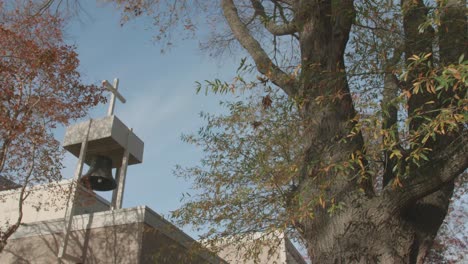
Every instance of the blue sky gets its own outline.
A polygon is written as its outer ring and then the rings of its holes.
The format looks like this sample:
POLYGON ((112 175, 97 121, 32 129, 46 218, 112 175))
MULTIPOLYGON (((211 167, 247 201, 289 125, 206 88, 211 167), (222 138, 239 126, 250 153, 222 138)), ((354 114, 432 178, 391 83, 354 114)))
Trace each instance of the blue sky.
MULTIPOLYGON (((130 166, 128 169, 124 199, 124 207, 131 207, 145 204, 164 216, 179 206, 182 193, 190 191, 190 183, 171 175, 176 164, 187 165, 195 165, 202 155, 200 150, 181 141, 179 136, 183 133, 196 132, 203 123, 199 116, 200 111, 212 112, 222 111, 218 104, 219 100, 227 97, 199 94, 195 94, 195 81, 218 78, 225 80, 232 78, 239 64, 234 58, 213 59, 199 51, 197 40, 178 41, 175 47, 162 55, 160 51, 161 47, 152 42, 153 33, 142 18, 121 27, 119 12, 110 5, 96 4, 96 1, 85 1, 83 5, 84 11, 68 25, 66 32, 68 43, 76 45, 80 60, 80 69, 86 82, 99 83, 106 78, 112 83, 115 76, 120 79, 119 90, 127 100, 126 105, 117 101, 115 113, 126 125, 133 128, 135 133, 145 142, 144 160, 142 164, 130 166)), ((71 179, 78 159, 68 154, 65 160, 64 176, 71 179)), ((102 105, 90 112, 90 117, 98 118, 106 115, 108 105, 102 105)), ((58 129, 56 133, 58 139, 63 140, 64 129, 58 129)), ((112 192, 98 193, 108 198, 112 192)))
MULTIPOLYGON (((144 18, 133 21, 121 27, 119 12, 111 5, 98 4, 95 0, 81 1, 84 11, 68 25, 66 33, 68 43, 76 45, 81 63, 80 69, 85 81, 97 84, 106 79, 112 83, 117 76, 120 80, 119 90, 127 100, 126 104, 117 102, 115 114, 145 142, 144 160, 142 164, 130 166, 128 169, 123 207, 132 207, 145 204, 162 215, 168 215, 170 211, 180 207, 182 193, 191 192, 189 183, 172 175, 175 164, 188 166, 196 164, 202 155, 200 150, 181 141, 179 136, 183 133, 196 132, 204 123, 198 116, 201 111, 214 113, 222 111, 218 104, 218 100, 226 98, 213 95, 195 94, 195 81, 211 80, 216 78, 227 80, 232 78, 240 62, 234 58, 212 59, 198 49, 198 42, 194 40, 177 41, 175 47, 163 54, 160 53, 161 47, 151 41, 154 35, 144 18)), ((73 155, 66 155, 64 172, 65 178, 72 178, 77 160, 73 155)), ((102 105, 90 112, 90 117, 97 118, 106 115, 108 105, 102 105)), ((463 208, 463 218, 466 218, 466 202, 457 202, 456 208, 463 208)), ((64 129, 57 129, 56 136, 59 141, 63 139, 64 129)), ((112 192, 101 193, 104 197, 109 198, 112 192)), ((195 232, 185 229, 191 236, 196 236, 195 232)), ((467 222, 461 230, 467 230, 467 222)))

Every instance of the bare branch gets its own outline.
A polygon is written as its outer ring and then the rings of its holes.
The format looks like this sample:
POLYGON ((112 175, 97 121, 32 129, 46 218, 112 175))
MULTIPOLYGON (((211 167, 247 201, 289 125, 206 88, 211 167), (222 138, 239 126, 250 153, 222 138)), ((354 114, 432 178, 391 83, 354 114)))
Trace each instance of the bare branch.
POLYGON ((274 0, 274 2, 281 2, 286 4, 292 6, 296 0, 274 0))
POLYGON ((278 11, 281 18, 283 22, 284 23, 288 23, 290 22, 287 17, 284 11, 284 6, 281 5, 278 0, 272 0, 273 4, 274 2, 275 7, 278 11))
POLYGON ((266 13, 264 8, 260 1, 256 0, 251 0, 251 2, 256 14, 260 16, 263 20, 264 25, 267 30, 272 34, 276 36, 290 35, 296 33, 297 29, 296 25, 293 21, 287 22, 289 23, 279 25, 274 22, 266 13))
POLYGON ((0 149, 0 174, 3 171, 7 155, 5 154, 7 153, 9 144, 10 144, 10 140, 7 138, 5 139, 3 139, 2 147, 0 149))
POLYGON ((10 225, 5 232, 0 232, 0 252, 2 252, 7 243, 8 238, 16 232, 20 225, 23 217, 23 208, 24 202, 31 192, 25 192, 28 185, 29 181, 33 173, 35 165, 35 161, 36 157, 35 156, 36 148, 34 145, 33 148, 31 160, 31 164, 28 172, 20 191, 18 202, 18 216, 14 224, 10 225))
POLYGON ((236 38, 252 57, 256 65, 259 72, 267 76, 273 83, 281 88, 290 96, 296 93, 294 85, 295 83, 295 78, 285 73, 276 65, 272 61, 256 39, 253 38, 246 26, 241 20, 238 14, 237 9, 232 0, 222 0, 221 5, 226 19, 233 33, 236 38))

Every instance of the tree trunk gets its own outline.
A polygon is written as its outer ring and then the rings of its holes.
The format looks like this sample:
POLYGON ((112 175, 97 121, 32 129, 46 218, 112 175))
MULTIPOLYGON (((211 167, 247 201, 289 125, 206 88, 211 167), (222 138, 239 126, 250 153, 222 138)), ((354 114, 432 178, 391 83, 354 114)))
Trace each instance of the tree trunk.
MULTIPOLYGON (((352 19, 352 4, 344 0, 341 5, 348 3, 348 9, 342 9, 346 16, 337 16, 332 3, 325 1, 319 1, 310 6, 310 11, 302 6, 302 10, 309 15, 302 21, 300 35, 302 58, 302 85, 301 90, 305 99, 304 117, 306 124, 311 124, 305 139, 306 143, 309 147, 305 157, 301 182, 298 194, 301 200, 309 201, 320 192, 346 203, 347 210, 331 216, 326 210, 319 208, 313 211, 314 219, 305 220, 298 224, 298 228, 308 242, 308 252, 313 263, 423 263, 435 237, 446 215, 453 190, 453 181, 450 181, 436 191, 411 202, 396 210, 386 205, 387 201, 378 197, 370 198, 373 194, 364 177, 358 180, 349 175, 359 175, 358 168, 351 169, 348 174, 328 173, 322 175, 318 172, 320 166, 339 163, 350 159, 351 154, 364 152, 361 134, 346 141, 339 140, 351 132, 355 113, 346 79, 343 57, 350 29, 345 19, 352 19), (317 99, 326 96, 341 100, 322 101, 317 99), (365 191, 359 194, 358 188, 365 191), (318 186, 327 186, 321 190, 318 186)), ((403 1, 406 42, 405 52, 407 59, 413 55, 432 52, 433 31, 430 27, 423 33, 419 33, 419 27, 426 19, 427 11, 422 1, 403 1)), ((421 93, 411 97, 408 103, 410 114, 417 109, 426 107, 425 103, 431 100, 437 101, 436 95, 421 93)), ((432 145, 440 151, 455 139, 452 138, 439 139, 444 146, 432 145)), ((437 173, 427 169, 424 173, 428 179, 439 177, 437 173)), ((415 131, 422 123, 412 122, 409 127, 415 131)), ((418 72, 427 72, 425 68, 418 72)), ((459 56, 452 55, 452 59, 459 56)))
POLYGON ((342 215, 333 218, 332 222, 323 227, 312 239, 314 246, 308 250, 313 263, 321 263, 325 264, 330 263, 336 264, 341 263, 393 263, 415 263, 415 254, 413 250, 415 243, 415 232, 407 221, 402 217, 397 215, 386 218, 382 218, 382 212, 373 208, 367 208, 352 210, 342 215))
MULTIPOLYGON (((288 211, 298 213, 293 218, 299 220, 292 222, 307 244, 308 252, 313 263, 327 264, 350 263, 422 263, 445 216, 453 188, 453 179, 465 170, 468 165, 464 147, 452 144, 454 137, 445 138, 432 154, 429 162, 419 168, 412 168, 411 174, 401 179, 402 186, 394 188, 389 184, 395 177, 390 169, 385 172, 385 183, 381 195, 375 195, 370 178, 367 174, 363 136, 359 133, 349 136, 357 123, 355 111, 348 84, 344 56, 347 43, 355 17, 353 0, 307 0, 287 1, 294 12, 293 25, 284 28, 297 30, 301 55, 301 74, 294 80, 273 63, 258 41, 253 38, 247 26, 240 18, 234 0, 221 0, 224 15, 235 37, 252 57, 259 71, 290 96, 296 98, 300 102, 304 129, 303 143, 307 146, 297 185, 288 211), (343 209, 331 213, 326 210, 325 202, 343 203, 343 209), (356 164, 348 165, 351 157, 358 159, 356 164)), ((431 52, 435 33, 429 28, 424 34, 420 33, 419 26, 426 21, 427 10, 422 0, 402 0, 405 53, 406 57, 431 52)), ((433 95, 426 93, 413 96, 407 104, 409 115, 421 108, 434 107, 425 103, 429 100, 439 100, 433 95)), ((410 129, 417 130, 424 121, 417 120, 410 123, 410 129)), ((260 1, 251 1, 256 4, 255 10, 260 14, 264 12, 260 1)), ((409 77, 408 84, 426 69, 422 68, 409 77)), ((412 86, 399 88, 396 82, 395 94, 404 89, 410 90, 412 86)), ((460 138, 467 139, 466 131, 462 131, 460 138)), ((463 21, 467 21, 462 12, 458 12, 463 21)), ((269 30, 274 36, 276 31, 269 30)))
POLYGON ((430 248, 432 241, 446 214, 437 216, 427 217, 424 212, 420 211, 408 213, 403 210, 399 213, 393 214, 385 203, 379 203, 363 198, 356 197, 348 209, 334 216, 321 226, 310 226, 314 228, 308 235, 308 252, 313 263, 334 264, 343 263, 363 263, 382 264, 407 263, 411 264, 424 263, 424 259, 430 248))

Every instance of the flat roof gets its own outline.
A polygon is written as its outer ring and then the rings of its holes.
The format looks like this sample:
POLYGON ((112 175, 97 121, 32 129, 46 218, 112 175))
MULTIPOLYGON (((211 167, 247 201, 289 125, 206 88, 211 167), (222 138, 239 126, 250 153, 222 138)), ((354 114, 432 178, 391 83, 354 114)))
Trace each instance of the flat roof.
MULTIPOLYGON (((175 241, 184 247, 190 249, 194 243, 199 243, 184 232, 145 205, 137 207, 120 209, 73 216, 71 231, 85 230, 88 229, 108 227, 120 225, 139 223, 144 223, 154 228, 175 241)), ((60 233, 64 232, 63 231, 64 218, 22 224, 18 230, 14 233, 10 239, 17 239, 36 236, 60 233)), ((209 263, 228 263, 207 250, 201 250, 196 253, 209 263)))

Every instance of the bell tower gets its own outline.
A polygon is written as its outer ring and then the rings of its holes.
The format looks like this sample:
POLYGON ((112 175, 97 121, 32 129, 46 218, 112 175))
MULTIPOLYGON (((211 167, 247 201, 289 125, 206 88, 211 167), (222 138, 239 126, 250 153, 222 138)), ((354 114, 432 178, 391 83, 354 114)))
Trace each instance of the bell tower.
POLYGON ((106 79, 102 83, 104 88, 112 93, 107 116, 97 119, 92 119, 67 127, 64 139, 63 146, 66 150, 78 158, 77 164, 73 179, 73 183, 65 215, 64 236, 63 244, 59 252, 58 257, 62 259, 65 255, 72 218, 74 214, 75 200, 77 189, 77 185, 81 185, 89 189, 97 191, 113 191, 111 205, 111 210, 122 209, 123 198, 127 168, 130 165, 142 163, 144 146, 143 141, 134 134, 133 129, 129 128, 119 119, 114 114, 115 101, 118 99, 123 103, 127 101, 118 91, 119 80, 115 78, 113 86, 106 79), (84 163, 90 167, 86 174, 82 174, 84 163), (115 167, 115 178, 111 173, 115 167))

